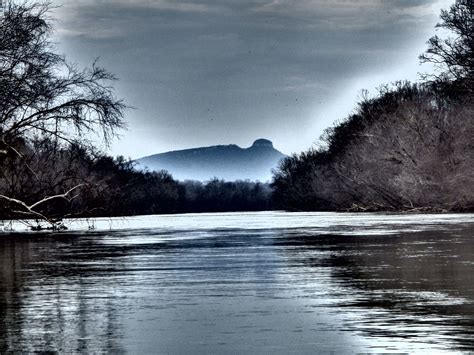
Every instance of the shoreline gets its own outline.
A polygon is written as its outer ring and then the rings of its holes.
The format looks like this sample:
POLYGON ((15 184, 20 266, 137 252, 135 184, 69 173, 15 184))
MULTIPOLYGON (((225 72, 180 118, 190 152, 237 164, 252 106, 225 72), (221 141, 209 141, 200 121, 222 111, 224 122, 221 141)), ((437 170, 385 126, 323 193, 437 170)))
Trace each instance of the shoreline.
POLYGON ((130 230, 134 231, 148 229, 184 231, 191 229, 208 230, 235 228, 250 230, 284 230, 297 228, 318 229, 325 233, 327 228, 337 228, 341 234, 351 234, 351 229, 355 227, 363 227, 370 234, 378 230, 380 226, 392 226, 396 228, 403 226, 423 227, 435 223, 445 224, 474 223, 474 213, 406 213, 384 212, 297 212, 275 211, 261 211, 257 212, 235 212, 172 214, 108 217, 67 219, 63 222, 68 229, 54 231, 45 229, 37 230, 31 230, 32 225, 46 227, 49 223, 30 220, 0 220, 0 234, 17 233, 42 233, 96 232, 117 230, 122 231, 130 230), (424 218, 419 218, 420 214, 424 218))

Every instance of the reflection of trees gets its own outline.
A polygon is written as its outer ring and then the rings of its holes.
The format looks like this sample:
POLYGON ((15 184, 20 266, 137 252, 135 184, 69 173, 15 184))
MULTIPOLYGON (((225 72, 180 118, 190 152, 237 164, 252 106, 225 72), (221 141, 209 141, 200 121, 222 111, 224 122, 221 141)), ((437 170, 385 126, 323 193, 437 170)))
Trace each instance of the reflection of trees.
POLYGON ((23 260, 29 258, 28 249, 17 249, 14 242, 10 238, 2 236, 2 246, 0 249, 0 353, 4 353, 11 348, 14 343, 10 337, 12 332, 9 328, 10 324, 22 324, 22 314, 12 311, 13 309, 21 306, 21 301, 17 296, 18 290, 22 289, 21 275, 20 271, 23 267, 23 260))
MULTIPOLYGON (((73 252, 76 242, 63 234, 56 241, 54 236, 38 235, 27 236, 23 235, 2 236, 0 244, 0 353, 15 352, 57 351, 63 353, 109 351, 116 353, 124 352, 118 339, 121 339, 121 329, 118 323, 116 303, 110 301, 115 297, 112 293, 115 281, 110 280, 94 289, 90 280, 92 276, 88 269, 80 266, 78 262, 87 260, 93 264, 101 262, 105 253, 98 253, 99 257, 95 259, 83 254, 69 259, 67 254, 73 252), (96 303, 97 298, 91 297, 98 292, 102 302, 96 303)), ((109 255, 120 255, 111 251, 109 255)))
MULTIPOLYGON (((0 353, 8 351, 57 351, 61 353, 123 352, 124 330, 128 323, 125 315, 138 304, 174 307, 181 288, 181 278, 193 275, 193 279, 183 280, 192 284, 194 294, 207 297, 218 297, 239 294, 271 299, 277 291, 268 287, 268 283, 274 283, 273 265, 278 256, 272 247, 271 232, 215 230, 206 232, 202 239, 193 231, 167 231, 163 239, 158 242, 152 238, 145 244, 146 238, 141 238, 139 244, 130 239, 130 231, 114 232, 112 237, 120 239, 119 243, 108 243, 100 232, 88 232, 82 236, 67 233, 3 236, 0 240, 0 320, 0 353), (255 238, 260 245, 268 244, 268 248, 255 248, 255 238), (189 234, 189 238, 178 237, 189 234), (233 252, 229 258, 229 249, 233 252)), ((149 230, 135 231, 133 236, 148 235, 149 230)))
POLYGON ((438 342, 456 342, 461 349, 474 349, 474 276, 472 272, 474 249, 471 226, 467 225, 457 230, 447 231, 408 233, 391 236, 289 236, 283 243, 291 257, 291 261, 299 265, 316 268, 327 267, 331 270, 332 279, 347 292, 345 297, 334 304, 338 311, 351 313, 355 310, 361 317, 347 326, 355 330, 361 330, 374 337, 396 337, 415 338, 420 335, 440 331, 438 342))

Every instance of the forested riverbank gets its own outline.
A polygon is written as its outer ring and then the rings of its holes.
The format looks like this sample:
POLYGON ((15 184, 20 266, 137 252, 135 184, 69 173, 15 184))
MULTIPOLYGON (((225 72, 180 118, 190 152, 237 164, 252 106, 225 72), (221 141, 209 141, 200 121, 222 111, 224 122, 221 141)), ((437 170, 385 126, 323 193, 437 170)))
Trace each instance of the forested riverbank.
POLYGON ((316 148, 287 159, 282 163, 274 178, 275 198, 277 206, 291 210, 322 210, 375 211, 431 211, 435 212, 452 211, 469 211, 474 209, 474 169, 473 140, 474 132, 472 91, 459 82, 444 82, 430 85, 403 83, 383 88, 377 98, 367 98, 361 102, 356 112, 344 121, 328 130, 322 140, 322 148, 316 148))
MULTIPOLYGON (((10 181, 11 185, 3 187, 3 195, 18 196, 18 200, 4 198, 0 207, 0 219, 24 218, 21 201, 28 206, 37 203, 41 209, 34 209, 53 221, 68 217, 104 217, 172 213, 247 211, 260 211, 272 209, 272 191, 269 184, 246 181, 227 182, 213 178, 209 182, 189 181, 176 181, 167 171, 152 172, 135 170, 134 162, 121 157, 115 158, 86 149, 78 145, 71 145, 58 149, 50 140, 36 141, 32 150, 29 144, 21 144, 20 157, 14 152, 3 156, 3 163, 10 168, 3 170, 4 181, 10 181), (64 194, 64 186, 73 186, 74 190, 64 194), (57 197, 45 201, 44 195, 57 197)), ((33 214, 27 217, 40 217, 33 214)))
POLYGON ((442 10, 441 22, 436 26, 450 32, 447 38, 435 36, 428 41, 428 50, 420 56, 420 60, 434 65, 433 73, 424 74, 420 83, 400 82, 382 87, 374 97, 365 94, 353 114, 327 130, 320 140, 319 146, 286 159, 275 174, 273 183, 275 201, 278 207, 291 210, 405 211, 472 211, 474 207, 474 141, 474 36, 473 1, 457 1, 449 10, 442 10))

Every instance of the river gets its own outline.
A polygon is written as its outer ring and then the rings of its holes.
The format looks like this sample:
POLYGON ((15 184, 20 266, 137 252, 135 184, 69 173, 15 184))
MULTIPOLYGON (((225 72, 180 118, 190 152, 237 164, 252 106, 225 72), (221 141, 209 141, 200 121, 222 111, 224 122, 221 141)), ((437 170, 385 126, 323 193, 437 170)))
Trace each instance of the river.
POLYGON ((379 214, 261 212, 132 217, 71 222, 69 231, 60 233, 28 232, 18 222, 0 234, 0 352, 34 352, 39 351, 101 353, 307 353, 332 351, 336 353, 372 352, 474 352, 474 214, 417 215, 379 214))

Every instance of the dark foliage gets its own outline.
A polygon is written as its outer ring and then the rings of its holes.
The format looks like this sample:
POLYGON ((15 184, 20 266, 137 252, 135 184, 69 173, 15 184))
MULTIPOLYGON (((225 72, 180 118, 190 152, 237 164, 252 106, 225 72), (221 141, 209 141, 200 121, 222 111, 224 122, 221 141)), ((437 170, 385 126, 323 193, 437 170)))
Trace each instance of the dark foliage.
POLYGON ((214 179, 206 183, 192 181, 186 181, 180 184, 184 193, 180 212, 218 212, 241 211, 258 211, 271 210, 272 206, 271 197, 272 191, 268 184, 257 182, 242 181, 228 182, 222 180, 214 179))
POLYGON ((449 210, 461 211, 474 209, 474 195, 472 189, 474 178, 474 159, 472 138, 474 134, 474 99, 468 91, 460 91, 458 83, 440 82, 430 85, 400 83, 391 88, 384 87, 377 98, 366 98, 360 104, 357 112, 326 132, 323 138, 323 148, 313 149, 284 161, 274 175, 275 200, 278 207, 293 210, 432 210, 436 211, 449 210))
MULTIPOLYGON (((271 190, 267 184, 242 181, 230 182, 215 179, 205 183, 193 181, 177 182, 167 171, 151 172, 143 172, 135 170, 132 162, 120 157, 115 159, 105 155, 94 152, 79 145, 70 145, 58 149, 53 141, 47 139, 35 140, 31 143, 17 142, 17 146, 21 155, 13 154, 3 158, 1 162, 3 169, 2 189, 10 198, 20 200, 29 206, 47 197, 64 194, 64 186, 79 186, 76 190, 68 196, 48 200, 39 205, 34 210, 54 222, 69 217, 123 216, 152 214, 202 212, 257 211, 271 209, 271 190)), ((0 205, 0 219, 30 217, 42 219, 40 215, 34 216, 18 207, 17 203, 8 201, 0 205)))

